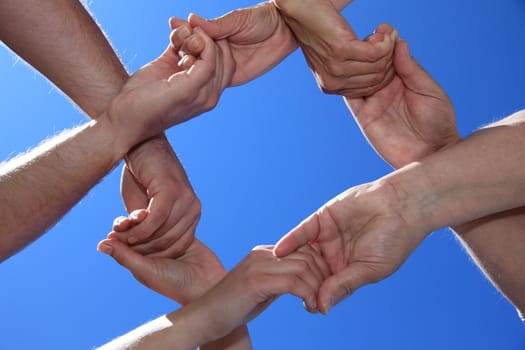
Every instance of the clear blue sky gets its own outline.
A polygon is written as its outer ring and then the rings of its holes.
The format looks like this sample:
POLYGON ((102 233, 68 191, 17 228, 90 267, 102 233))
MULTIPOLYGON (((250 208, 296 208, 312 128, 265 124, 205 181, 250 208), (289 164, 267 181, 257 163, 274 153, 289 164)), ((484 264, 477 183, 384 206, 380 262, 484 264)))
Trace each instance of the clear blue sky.
MULTIPOLYGON (((272 243, 326 201, 347 188, 379 177, 391 171, 367 144, 340 98, 321 94, 299 51, 272 71, 248 85, 227 91, 214 111, 168 131, 169 138, 180 157, 203 204, 203 216, 196 235, 213 248, 229 269, 257 244, 272 243)), ((430 235, 396 274, 381 283, 363 288, 338 306, 329 316, 311 315, 303 311, 300 301, 285 295, 249 326, 256 349, 525 349, 525 330, 509 303, 485 280, 447 229, 430 235)), ((145 288, 110 258, 96 252, 96 244, 109 231, 113 218, 124 213, 118 190, 120 168, 107 177, 43 238, 0 266, 0 349, 90 349, 179 306, 145 288)), ((362 38, 381 22, 391 22, 409 43, 413 54, 449 94, 455 104, 461 134, 466 135, 482 125, 525 107, 525 51, 522 37, 525 32, 525 4, 522 0, 488 1, 357 0, 343 12, 362 38)), ((47 136, 86 120, 63 95, 6 49, 0 49, 1 100, 0 159, 7 158, 34 145, 47 136)), ((168 42, 168 16, 186 17, 192 11, 209 18, 256 2, 246 1, 90 1, 90 7, 131 72, 158 55, 168 42)))

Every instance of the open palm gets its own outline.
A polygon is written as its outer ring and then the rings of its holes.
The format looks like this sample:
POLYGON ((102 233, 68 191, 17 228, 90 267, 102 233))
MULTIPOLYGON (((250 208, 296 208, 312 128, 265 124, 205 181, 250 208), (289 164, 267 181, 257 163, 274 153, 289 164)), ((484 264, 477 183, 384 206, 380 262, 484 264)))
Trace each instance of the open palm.
POLYGON ((417 220, 408 220, 403 212, 404 204, 394 188, 382 182, 373 182, 351 188, 333 199, 287 234, 276 245, 275 252, 276 256, 285 256, 307 243, 319 249, 331 270, 332 275, 325 280, 319 289, 318 302, 320 311, 325 313, 333 306, 353 293, 359 287, 382 280, 397 270, 410 254, 425 237, 424 229, 414 224, 417 220))
POLYGON ((201 296, 222 279, 226 272, 216 255, 198 239, 194 239, 192 243, 183 255, 176 258, 162 257, 158 258, 145 256, 136 252, 126 244, 114 239, 101 241, 99 247, 108 244, 111 248, 110 254, 117 262, 129 270, 137 280, 149 288, 174 300, 181 304, 185 305, 201 296))

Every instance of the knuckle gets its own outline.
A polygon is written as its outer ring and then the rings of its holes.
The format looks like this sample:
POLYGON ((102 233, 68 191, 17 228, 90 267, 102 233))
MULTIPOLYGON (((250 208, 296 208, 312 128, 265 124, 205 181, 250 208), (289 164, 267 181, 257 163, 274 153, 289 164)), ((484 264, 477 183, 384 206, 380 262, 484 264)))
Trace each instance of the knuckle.
POLYGON ((341 83, 337 80, 332 77, 325 75, 321 76, 320 76, 318 80, 318 84, 320 88, 324 93, 329 94, 337 94, 338 90, 340 90, 341 83))
POLYGON ((345 75, 345 71, 340 62, 336 60, 332 59, 328 59, 325 64, 325 68, 327 72, 330 76, 339 77, 345 75))

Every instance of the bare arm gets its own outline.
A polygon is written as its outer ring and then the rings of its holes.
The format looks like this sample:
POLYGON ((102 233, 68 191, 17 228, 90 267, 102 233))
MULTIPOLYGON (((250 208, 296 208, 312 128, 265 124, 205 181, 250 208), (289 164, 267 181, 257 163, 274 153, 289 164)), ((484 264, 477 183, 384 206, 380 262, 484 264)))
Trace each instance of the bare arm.
MULTIPOLYGON (((230 338, 234 337, 232 331, 247 323, 259 314, 283 293, 290 293, 304 300, 309 310, 315 310, 315 297, 316 291, 324 276, 328 275, 328 268, 315 250, 305 246, 289 258, 279 259, 273 255, 271 246, 258 246, 254 250, 212 288, 203 295, 177 311, 160 318, 109 343, 101 348, 105 350, 131 349, 188 349, 207 342, 201 349, 224 349, 225 342, 220 342, 213 345, 209 343, 230 333, 230 338)), ((106 240, 102 242, 105 252, 110 254, 126 267, 130 267, 134 273, 141 273, 135 269, 146 268, 134 259, 129 259, 130 250, 123 243, 113 240, 106 240)), ((251 345, 248 341, 243 344, 239 343, 227 349, 251 349, 251 345)), ((155 266, 143 260, 142 264, 155 266)), ((171 260, 170 264, 176 267, 176 262, 171 260)), ((198 264, 200 259, 194 259, 198 264)))
POLYGON ((4 260, 29 244, 55 223, 56 219, 64 214, 92 187, 108 172, 114 167, 127 150, 125 146, 117 144, 114 132, 105 120, 91 122, 57 136, 29 152, 0 165, 0 194, 3 205, 0 215, 2 223, 0 231, 1 242, 0 251, 0 261, 4 260))
MULTIPOLYGON (((104 34, 81 3, 75 0, 40 1, 32 0, 7 0, 0 3, 0 38, 19 55, 53 82, 83 110, 92 118, 96 118, 106 110, 110 101, 121 89, 128 78, 127 73, 104 34)), ((156 232, 158 236, 171 235, 172 241, 184 235, 187 241, 191 238, 200 214, 200 205, 181 165, 164 135, 160 133, 150 141, 135 147, 133 152, 126 157, 129 166, 123 174, 122 194, 127 208, 131 210, 148 207, 152 212, 147 222, 136 230, 136 236, 141 240, 156 232), (185 224, 177 226, 177 230, 172 229, 181 219, 185 224), (152 208, 148 203, 156 203, 152 208)), ((37 227, 46 227, 60 219, 64 212, 63 204, 67 201, 69 208, 76 203, 69 200, 56 198, 57 201, 50 202, 46 223, 40 223, 38 217, 24 214, 23 208, 19 208, 18 212, 28 224, 37 227)), ((59 190, 64 183, 63 181, 50 184, 59 190)), ((170 247, 157 245, 163 250, 170 247)))
MULTIPOLYGON (((368 99, 359 98, 345 99, 361 129, 378 154, 396 169, 456 143, 459 141, 452 104, 442 89, 416 61, 411 57, 405 42, 400 39, 397 44, 394 59, 396 74, 393 81, 368 99)), ((496 287, 523 311, 525 303, 524 295, 521 291, 525 290, 524 279, 514 277, 519 275, 519 267, 525 263, 521 248, 525 246, 523 227, 525 208, 517 208, 453 227, 458 237, 476 263, 496 287)))
POLYGON ((127 79, 128 75, 103 33, 80 2, 68 0, 45 1, 31 0, 7 0, 0 3, 0 38, 15 52, 54 83, 82 109, 91 117, 95 118, 105 110, 111 98, 117 94, 127 79))

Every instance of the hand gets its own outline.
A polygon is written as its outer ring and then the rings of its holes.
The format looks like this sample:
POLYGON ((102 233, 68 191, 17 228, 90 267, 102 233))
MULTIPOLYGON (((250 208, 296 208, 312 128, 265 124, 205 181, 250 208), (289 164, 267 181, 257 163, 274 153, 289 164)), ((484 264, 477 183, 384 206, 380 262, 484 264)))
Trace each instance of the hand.
MULTIPOLYGON (((195 238, 182 256, 153 257, 143 255, 135 251, 128 245, 116 239, 110 234, 107 239, 100 242, 97 248, 100 251, 110 255, 120 264, 129 270, 137 280, 149 288, 174 300, 183 306, 200 297, 218 282, 225 275, 226 271, 214 253, 205 245, 195 238)), ((147 214, 144 210, 135 214, 134 221, 141 222, 147 214)), ((135 224, 131 219, 120 220, 121 228, 129 227, 135 224)))
POLYGON ((320 87, 326 93, 344 95, 350 97, 367 96, 377 91, 390 82, 393 76, 392 58, 394 50, 396 33, 389 25, 378 26, 377 32, 365 41, 360 41, 347 22, 330 0, 272 0, 293 32, 320 87))
MULTIPOLYGON (((229 46, 236 67, 230 86, 242 85, 256 78, 271 69, 298 47, 293 35, 275 7, 269 1, 252 7, 233 11, 213 20, 206 20, 194 14, 189 15, 189 24, 193 27, 201 27, 213 40, 225 40, 229 46)), ((179 31, 180 37, 174 40, 174 45, 179 47, 190 34, 190 27, 179 31)), ((171 27, 182 26, 182 22, 173 17, 171 27)), ((187 53, 197 57, 200 52, 194 52, 190 51, 187 53)))
POLYGON ((116 234, 117 238, 130 244, 134 244, 134 249, 141 254, 159 257, 171 257, 180 255, 187 249, 193 239, 196 226, 200 218, 201 203, 195 194, 183 168, 165 136, 162 134, 134 148, 127 156, 127 164, 123 168, 121 186, 121 192, 127 212, 131 213, 139 209, 147 208, 148 214, 144 221, 121 234, 116 234))
POLYGON ((458 142, 460 138, 457 130, 453 106, 446 94, 424 69, 410 56, 407 43, 399 38, 397 42, 394 57, 395 77, 390 83, 368 98, 346 98, 347 103, 363 132, 376 151, 389 163, 396 169, 409 163, 420 159, 444 147, 458 142))
POLYGON ((406 213, 406 201, 399 195, 399 191, 386 182, 378 181, 351 188, 330 201, 283 237, 277 244, 274 250, 277 257, 284 257, 302 246, 311 245, 318 249, 330 268, 332 275, 323 282, 319 289, 317 303, 321 312, 327 313, 331 307, 350 295, 361 286, 380 281, 396 271, 409 255, 430 231, 426 232, 421 219, 415 220, 406 213))
POLYGON ((287 257, 282 259, 276 258, 272 251, 273 246, 258 246, 231 271, 212 289, 208 293, 191 305, 199 307, 204 310, 210 319, 209 325, 206 331, 212 339, 221 337, 237 327, 245 324, 262 312, 277 298, 283 293, 290 293, 304 300, 305 307, 311 311, 316 311, 316 294, 319 286, 329 272, 328 268, 317 251, 309 246, 305 246, 287 257))
POLYGON ((178 65, 178 52, 179 48, 172 43, 161 56, 139 70, 130 78, 121 91, 111 102, 107 114, 108 120, 117 130, 121 129, 131 135, 127 135, 128 140, 134 140, 133 145, 155 135, 159 134, 169 127, 187 120, 197 115, 209 110, 215 106, 221 93, 230 83, 234 69, 234 65, 228 45, 223 41, 214 42, 200 29, 196 27, 195 31, 205 43, 205 47, 199 58, 189 70, 181 70, 178 65))

